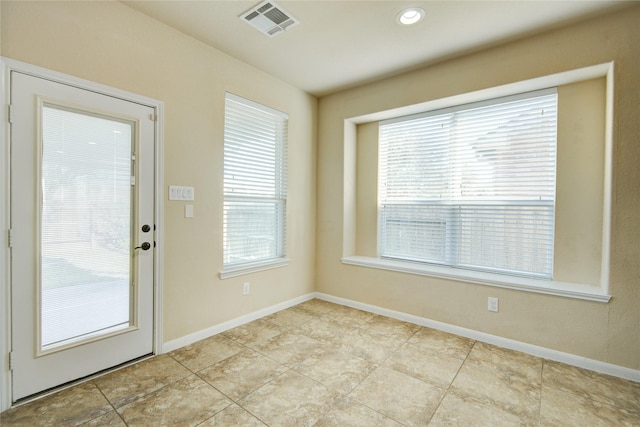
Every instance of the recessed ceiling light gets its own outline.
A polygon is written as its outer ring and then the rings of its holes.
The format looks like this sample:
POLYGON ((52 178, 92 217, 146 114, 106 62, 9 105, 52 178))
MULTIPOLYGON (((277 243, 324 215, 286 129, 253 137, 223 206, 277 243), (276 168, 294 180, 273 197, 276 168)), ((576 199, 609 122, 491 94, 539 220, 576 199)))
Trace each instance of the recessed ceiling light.
POLYGON ((416 7, 410 7, 403 10, 398 14, 396 18, 397 22, 403 25, 411 25, 416 23, 423 19, 425 12, 422 8, 416 7))

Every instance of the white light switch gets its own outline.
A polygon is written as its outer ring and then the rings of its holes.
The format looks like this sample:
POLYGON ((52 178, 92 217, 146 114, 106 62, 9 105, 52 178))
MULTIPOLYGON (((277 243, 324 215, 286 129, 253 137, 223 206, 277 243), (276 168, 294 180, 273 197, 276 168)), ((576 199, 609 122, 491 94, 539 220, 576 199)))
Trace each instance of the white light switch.
POLYGON ((193 218, 193 212, 194 214, 193 206, 194 205, 188 204, 186 205, 185 206, 185 218, 193 218))
POLYGON ((193 201, 195 196, 194 187, 182 186, 169 186, 169 200, 180 200, 193 201))

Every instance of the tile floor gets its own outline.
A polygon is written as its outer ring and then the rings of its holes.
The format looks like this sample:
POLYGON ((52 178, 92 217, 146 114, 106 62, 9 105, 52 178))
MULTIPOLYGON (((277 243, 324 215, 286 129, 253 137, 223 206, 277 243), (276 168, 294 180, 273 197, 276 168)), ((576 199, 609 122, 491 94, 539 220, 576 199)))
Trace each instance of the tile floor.
POLYGON ((79 425, 94 426, 368 426, 502 426, 511 425, 566 426, 597 426, 640 425, 640 384, 592 372, 319 300, 312 300, 174 351, 119 370, 50 396, 7 411, 0 418, 1 426, 79 425))

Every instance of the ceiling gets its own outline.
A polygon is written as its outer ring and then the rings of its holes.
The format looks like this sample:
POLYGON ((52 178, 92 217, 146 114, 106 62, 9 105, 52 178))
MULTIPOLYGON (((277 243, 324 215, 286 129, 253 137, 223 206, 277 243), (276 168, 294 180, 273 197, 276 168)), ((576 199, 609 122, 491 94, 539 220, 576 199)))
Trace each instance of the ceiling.
POLYGON ((389 0, 383 1, 277 0, 277 4, 301 22, 272 39, 237 18, 261 0, 205 1, 170 0, 166 1, 133 0, 122 3, 316 96, 320 96, 401 73, 440 61, 585 19, 633 3, 615 0, 597 1, 572 0, 568 1, 457 1, 389 0), (419 6, 426 11, 425 19, 413 26, 407 27, 396 24, 396 14, 407 6, 419 6))

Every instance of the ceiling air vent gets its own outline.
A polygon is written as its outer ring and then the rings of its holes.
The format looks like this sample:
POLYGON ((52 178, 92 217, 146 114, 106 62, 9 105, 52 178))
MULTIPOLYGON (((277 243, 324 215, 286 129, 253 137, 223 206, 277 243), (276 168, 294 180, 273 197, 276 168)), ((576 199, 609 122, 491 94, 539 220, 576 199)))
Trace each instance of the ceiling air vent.
POLYGON ((241 19, 268 36, 273 37, 281 33, 291 27, 296 25, 300 22, 289 13, 285 11, 273 1, 266 0, 241 15, 240 18, 241 19))

